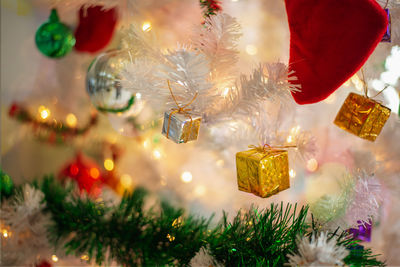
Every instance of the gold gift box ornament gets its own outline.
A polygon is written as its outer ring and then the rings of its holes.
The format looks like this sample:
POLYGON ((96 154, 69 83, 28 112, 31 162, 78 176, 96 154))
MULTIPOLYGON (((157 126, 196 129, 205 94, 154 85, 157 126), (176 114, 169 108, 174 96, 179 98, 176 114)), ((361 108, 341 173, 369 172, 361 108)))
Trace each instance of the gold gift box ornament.
POLYGON ((198 135, 202 116, 195 114, 189 112, 192 110, 187 107, 192 104, 197 97, 197 93, 189 103, 185 105, 180 106, 172 91, 169 80, 168 81, 168 87, 170 91, 172 97, 177 107, 165 112, 164 116, 164 120, 162 130, 162 134, 166 136, 169 139, 179 144, 182 143, 186 143, 189 141, 197 140, 198 135))
POLYGON ((334 123, 342 129, 369 141, 374 141, 380 133, 384 125, 390 116, 391 110, 374 100, 366 96, 359 95, 354 93, 350 93, 343 104, 334 121, 334 123))
POLYGON ((252 193, 258 196, 265 198, 278 193, 290 187, 289 174, 288 151, 282 148, 287 148, 292 146, 280 147, 272 147, 265 145, 260 147, 253 146, 249 146, 250 150, 239 152, 236 155, 237 178, 239 191, 242 191, 252 193))

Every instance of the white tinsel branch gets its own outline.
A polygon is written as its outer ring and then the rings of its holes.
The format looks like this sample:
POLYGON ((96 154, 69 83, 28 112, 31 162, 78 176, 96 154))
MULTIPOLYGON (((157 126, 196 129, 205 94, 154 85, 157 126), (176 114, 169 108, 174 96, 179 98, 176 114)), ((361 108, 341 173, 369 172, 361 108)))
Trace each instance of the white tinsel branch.
POLYGON ((95 6, 103 6, 104 9, 109 9, 117 7, 121 11, 125 11, 128 9, 132 10, 135 5, 136 0, 33 0, 35 4, 48 6, 51 8, 55 8, 61 10, 78 10, 82 7, 87 8, 95 6))
POLYGON ((349 253, 347 249, 343 246, 337 244, 337 239, 333 236, 330 240, 327 233, 321 232, 319 236, 312 235, 311 240, 307 237, 303 237, 297 241, 298 247, 298 254, 288 255, 289 261, 289 265, 294 267, 301 266, 343 266, 344 264, 343 260, 349 253))
MULTIPOLYGON (((169 93, 167 85, 167 81, 169 79, 173 93, 181 106, 185 105, 193 100, 193 103, 189 107, 192 111, 202 113, 206 110, 207 106, 211 106, 217 94, 212 89, 212 85, 208 80, 210 73, 208 62, 203 54, 194 51, 190 51, 189 48, 184 47, 169 52, 164 56, 165 62, 160 67, 160 77, 164 78, 165 84, 165 90, 169 93)), ((172 107, 176 107, 173 103, 172 95, 168 99, 172 107)))
POLYGON ((349 205, 346 212, 345 219, 350 227, 357 227, 359 224, 359 220, 362 223, 369 223, 369 220, 378 216, 378 212, 379 204, 382 200, 381 184, 375 177, 366 175, 365 173, 362 173, 358 175, 357 174, 354 189, 353 198, 349 205))
POLYGON ((378 212, 379 204, 382 199, 381 190, 381 185, 377 179, 362 172, 351 177, 350 174, 341 185, 341 192, 338 196, 332 195, 326 195, 319 199, 317 202, 310 205, 311 210, 315 218, 322 224, 325 229, 333 229, 340 227, 344 230, 358 226, 360 221, 363 223, 368 223, 370 219, 378 217, 378 212))
POLYGON ((204 54, 209 61, 211 73, 211 79, 216 85, 222 93, 225 88, 233 85, 235 78, 235 70, 239 52, 238 53, 237 46, 238 40, 241 35, 241 28, 236 19, 226 14, 218 13, 217 15, 206 18, 204 25, 199 26, 196 31, 196 34, 192 41, 195 47, 204 54))
POLYGON ((10 233, 7 239, 3 241, 1 263, 6 266, 20 266, 26 264, 32 264, 40 253, 43 257, 43 251, 47 251, 50 247, 47 238, 47 228, 50 223, 50 218, 42 212, 45 205, 43 202, 44 194, 40 191, 28 185, 24 185, 21 195, 17 195, 12 202, 1 205, 1 218, 4 225, 9 228, 10 233))

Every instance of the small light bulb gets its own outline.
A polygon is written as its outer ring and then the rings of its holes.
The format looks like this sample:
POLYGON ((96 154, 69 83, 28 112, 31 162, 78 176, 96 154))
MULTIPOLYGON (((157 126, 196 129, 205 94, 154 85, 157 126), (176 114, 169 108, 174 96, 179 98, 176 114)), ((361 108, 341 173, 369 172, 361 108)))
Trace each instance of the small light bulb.
POLYGON ((153 157, 156 159, 160 159, 161 157, 162 156, 160 151, 156 149, 154 150, 153 151, 153 157))
POLYGON ((148 141, 150 140, 145 140, 143 143, 143 147, 146 148, 148 147, 150 142, 148 141))
POLYGON ((194 191, 194 193, 198 196, 203 196, 206 192, 207 191, 205 186, 201 185, 198 186, 197 185, 194 191))
POLYGON ((9 235, 7 230, 5 229, 3 229, 2 233, 3 231, 3 237, 8 238, 9 235))
POLYGON ((77 123, 77 119, 75 115, 71 113, 69 113, 66 117, 66 122, 68 126, 72 127, 76 127, 77 123))
POLYGON ((82 255, 81 258, 82 260, 87 261, 89 260, 89 256, 85 254, 86 255, 82 255))
POLYGON ((250 44, 248 45, 247 45, 245 49, 247 53, 247 54, 252 55, 256 55, 258 52, 258 50, 256 46, 254 45, 250 44))
POLYGON ((44 120, 45 120, 49 118, 51 113, 49 109, 42 105, 40 106, 39 106, 38 110, 40 118, 44 120))
POLYGON ((222 94, 223 97, 225 97, 229 94, 230 88, 228 87, 227 86, 224 90, 224 92, 222 94))
POLYGON ((151 31, 152 27, 151 23, 148 21, 147 21, 143 23, 142 26, 142 30, 145 32, 151 31))
POLYGON ((192 174, 190 172, 186 171, 182 173, 181 176, 181 180, 185 183, 190 183, 192 180, 192 174))
POLYGON ((132 178, 131 176, 127 174, 123 174, 120 178, 120 182, 123 187, 125 188, 129 188, 131 187, 133 183, 132 178))
POLYGON ((56 255, 52 255, 52 257, 51 255, 52 261, 57 262, 58 261, 58 257, 56 255))
POLYGON ((315 172, 318 168, 318 161, 314 158, 311 159, 307 161, 307 165, 306 165, 308 170, 311 172, 315 172))
POLYGON ((112 171, 114 168, 114 161, 111 159, 106 159, 104 162, 104 166, 107 171, 112 171))
POLYGON ((296 172, 292 169, 290 169, 289 174, 290 177, 293 178, 296 176, 296 172))
POLYGON ((98 169, 93 167, 93 168, 90 169, 90 176, 95 179, 99 178, 100 174, 100 173, 98 169))
POLYGON ((175 237, 169 234, 167 234, 167 239, 171 242, 175 240, 175 237))

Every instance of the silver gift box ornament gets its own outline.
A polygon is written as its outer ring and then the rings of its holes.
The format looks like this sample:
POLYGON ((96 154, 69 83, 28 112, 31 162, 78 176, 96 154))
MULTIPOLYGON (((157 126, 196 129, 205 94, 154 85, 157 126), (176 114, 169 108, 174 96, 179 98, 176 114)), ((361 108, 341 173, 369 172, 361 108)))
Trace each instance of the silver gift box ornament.
POLYGON ((201 122, 201 116, 187 112, 179 112, 172 110, 165 112, 163 125, 162 132, 163 135, 177 143, 185 143, 189 141, 197 140, 198 135, 201 122))

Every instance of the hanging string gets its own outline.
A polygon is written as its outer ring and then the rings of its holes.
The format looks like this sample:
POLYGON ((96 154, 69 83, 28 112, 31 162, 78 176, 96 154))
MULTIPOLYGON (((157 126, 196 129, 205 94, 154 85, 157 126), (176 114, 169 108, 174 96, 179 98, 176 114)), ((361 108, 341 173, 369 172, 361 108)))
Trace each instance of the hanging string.
MULTIPOLYGON (((193 103, 198 95, 197 91, 196 93, 190 102, 185 105, 181 106, 179 104, 174 94, 170 85, 170 81, 168 79, 167 81, 168 87, 171 95, 177 107, 178 108, 173 108, 171 113, 169 114, 167 130, 166 136, 167 138, 169 137, 169 133, 172 116, 173 114, 177 114, 178 113, 183 114, 188 117, 190 118, 190 123, 189 128, 191 128, 192 124, 193 121, 191 116, 188 112, 192 110, 193 109, 186 108, 193 103)), ((189 137, 187 134, 186 139, 190 138, 189 137)))
POLYGON ((386 5, 385 3, 384 9, 387 9, 389 2, 389 0, 386 0, 386 5))
POLYGON ((375 98, 388 88, 391 85, 387 84, 386 84, 384 88, 375 95, 376 96, 370 97, 368 96, 368 92, 369 90, 367 82, 366 82, 363 68, 361 68, 362 79, 361 80, 364 86, 364 93, 366 98, 373 99, 375 98))

